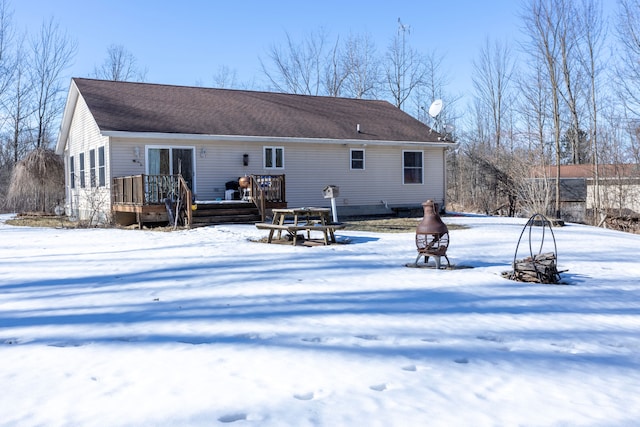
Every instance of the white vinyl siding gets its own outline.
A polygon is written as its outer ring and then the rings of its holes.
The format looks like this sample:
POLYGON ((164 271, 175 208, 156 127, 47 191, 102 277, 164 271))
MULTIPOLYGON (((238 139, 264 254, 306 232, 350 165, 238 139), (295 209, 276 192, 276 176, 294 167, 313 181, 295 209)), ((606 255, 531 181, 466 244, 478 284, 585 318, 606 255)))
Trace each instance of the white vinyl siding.
POLYGON ((101 135, 97 126, 82 97, 78 97, 65 148, 65 155, 68 159, 68 171, 69 177, 73 172, 74 178, 67 183, 66 205, 72 215, 82 220, 90 218, 96 219, 96 205, 100 205, 103 212, 97 215, 100 220, 105 220, 110 214, 111 201, 109 192, 110 176, 109 152, 110 148, 109 138, 101 135), (90 173, 91 160, 88 158, 93 150, 93 158, 98 167, 94 171, 94 185, 104 181, 104 185, 91 188, 90 173), (100 160, 101 150, 104 159, 102 172, 100 168, 100 160), (101 173, 105 175, 101 179, 101 173))

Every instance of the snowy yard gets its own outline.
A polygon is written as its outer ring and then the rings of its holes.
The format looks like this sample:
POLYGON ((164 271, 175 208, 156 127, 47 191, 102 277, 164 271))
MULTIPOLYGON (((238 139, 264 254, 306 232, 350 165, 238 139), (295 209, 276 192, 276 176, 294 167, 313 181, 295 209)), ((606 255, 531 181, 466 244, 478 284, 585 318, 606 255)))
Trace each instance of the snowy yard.
POLYGON ((170 233, 111 229, 49 229, 7 226, 0 216, 0 426, 517 426, 632 426, 640 421, 640 236, 572 224, 554 229, 564 285, 523 284, 504 280, 499 273, 509 269, 525 219, 450 216, 445 222, 467 224, 470 228, 450 231, 449 257, 454 265, 474 268, 446 270, 406 268, 416 255, 413 233, 392 234, 340 231, 337 238, 351 243, 326 246, 296 247, 252 242, 267 234, 250 225, 218 226, 170 233))

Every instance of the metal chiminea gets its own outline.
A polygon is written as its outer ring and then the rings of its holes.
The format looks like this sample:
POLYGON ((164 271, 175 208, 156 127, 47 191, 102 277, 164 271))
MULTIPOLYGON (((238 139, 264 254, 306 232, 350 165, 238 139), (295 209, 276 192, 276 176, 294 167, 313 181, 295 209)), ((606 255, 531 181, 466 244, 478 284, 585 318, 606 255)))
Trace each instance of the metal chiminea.
POLYGON ((435 203, 431 200, 428 200, 422 204, 424 211, 424 216, 422 220, 418 225, 416 231, 416 243, 418 254, 415 263, 416 267, 421 256, 424 256, 425 265, 431 255, 434 259, 437 269, 440 269, 442 256, 447 260, 447 265, 450 266, 449 260, 446 254, 449 242, 449 235, 447 226, 441 219, 437 212, 435 203))

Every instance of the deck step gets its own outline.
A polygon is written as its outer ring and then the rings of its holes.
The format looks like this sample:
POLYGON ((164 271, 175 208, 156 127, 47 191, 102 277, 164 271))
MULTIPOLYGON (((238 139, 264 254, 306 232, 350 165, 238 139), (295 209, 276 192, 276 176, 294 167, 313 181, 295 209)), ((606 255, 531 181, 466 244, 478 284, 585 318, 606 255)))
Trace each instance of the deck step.
POLYGON ((245 202, 220 202, 218 203, 197 203, 196 208, 192 213, 192 226, 197 227, 219 224, 239 224, 246 223, 248 224, 258 222, 262 220, 259 210, 254 204, 245 202))

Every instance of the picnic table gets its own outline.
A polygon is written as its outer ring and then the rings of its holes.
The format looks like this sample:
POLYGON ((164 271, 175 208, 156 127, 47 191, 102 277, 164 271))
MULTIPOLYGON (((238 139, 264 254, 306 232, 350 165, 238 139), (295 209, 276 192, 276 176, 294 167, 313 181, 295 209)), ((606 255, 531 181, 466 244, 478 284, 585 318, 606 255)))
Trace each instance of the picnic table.
POLYGON ((296 245, 299 231, 306 231, 307 239, 311 239, 311 231, 318 231, 323 233, 325 245, 336 242, 335 235, 335 230, 344 228, 346 224, 336 223, 332 223, 330 219, 330 208, 325 208, 303 207, 301 208, 281 208, 272 210, 273 218, 271 223, 257 223, 256 228, 269 230, 268 243, 272 243, 275 232, 277 232, 277 238, 281 239, 283 231, 287 232, 291 238, 293 245, 296 245))

